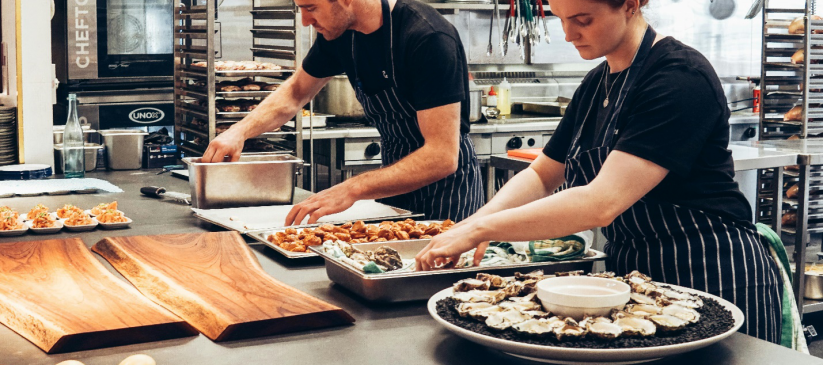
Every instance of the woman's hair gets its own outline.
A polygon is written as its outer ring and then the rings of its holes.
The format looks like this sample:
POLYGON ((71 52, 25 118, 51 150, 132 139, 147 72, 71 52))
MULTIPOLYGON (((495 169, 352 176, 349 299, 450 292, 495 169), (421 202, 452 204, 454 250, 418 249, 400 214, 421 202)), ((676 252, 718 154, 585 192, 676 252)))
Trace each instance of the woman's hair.
MULTIPOLYGON (((627 0, 594 0, 601 3, 604 3, 613 7, 614 8, 618 8, 624 5, 626 1, 627 0)), ((640 7, 642 7, 648 4, 649 0, 638 0, 640 5, 640 7)))

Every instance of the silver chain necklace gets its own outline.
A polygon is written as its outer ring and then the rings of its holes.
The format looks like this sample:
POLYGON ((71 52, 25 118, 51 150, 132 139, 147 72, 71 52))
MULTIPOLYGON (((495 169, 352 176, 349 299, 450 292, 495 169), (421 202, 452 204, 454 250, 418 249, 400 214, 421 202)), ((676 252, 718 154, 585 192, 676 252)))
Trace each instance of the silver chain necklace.
MULTIPOLYGON (((615 81, 609 89, 607 83, 607 79, 606 75, 609 74, 610 68, 607 63, 607 65, 603 78, 604 80, 604 88, 608 90, 607 91, 604 102, 603 103, 603 108, 606 108, 609 104, 609 98, 611 91, 614 87, 616 83, 615 81)), ((625 70, 626 71, 629 68, 620 71, 615 79, 616 82, 625 70)), ((626 79, 624 79, 623 84, 624 85, 625 85, 626 79)), ((621 85, 621 89, 622 91, 622 87, 621 85)))

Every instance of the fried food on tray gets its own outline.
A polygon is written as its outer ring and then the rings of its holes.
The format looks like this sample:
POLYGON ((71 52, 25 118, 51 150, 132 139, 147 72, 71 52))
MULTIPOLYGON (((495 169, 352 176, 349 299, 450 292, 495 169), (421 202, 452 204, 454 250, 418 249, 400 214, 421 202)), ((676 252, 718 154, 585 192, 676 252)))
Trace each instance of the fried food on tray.
POLYGON ((89 225, 93 223, 91 217, 87 214, 83 212, 75 212, 68 217, 68 219, 63 223, 70 226, 76 226, 89 225))
POLYGON ((29 211, 27 215, 27 219, 32 220, 33 220, 38 217, 39 214, 44 212, 48 214, 48 208, 46 207, 42 204, 37 204, 36 206, 29 211))
POLYGON ((75 206, 70 204, 67 204, 60 208, 56 211, 58 217, 62 219, 64 219, 68 218, 74 214, 75 213, 79 213, 83 214, 83 210, 75 206))
POLYGON ((101 203, 96 206, 90 210, 92 215, 101 215, 107 210, 117 210, 117 201, 115 201, 111 203, 101 203))
POLYGON ((0 230, 4 231, 13 230, 17 230, 25 228, 20 221, 18 216, 10 214, 4 214, 0 218, 0 230))
POLYGON ((101 223, 119 223, 128 222, 128 219, 124 216, 123 212, 108 209, 100 215, 97 216, 97 220, 101 223))
POLYGON ((38 213, 32 222, 32 228, 51 228, 55 226, 55 220, 53 216, 46 211, 38 213))
POLYGON ((16 221, 19 217, 19 213, 11 208, 7 206, 0 206, 0 217, 13 216, 16 221))
POLYGON ((288 228, 284 231, 274 233, 268 236, 267 240, 286 250, 294 252, 306 252, 307 247, 321 244, 327 240, 339 240, 351 243, 381 242, 388 241, 416 239, 429 239, 438 234, 446 231, 455 223, 448 219, 440 223, 434 222, 430 224, 418 223, 411 219, 407 219, 403 221, 384 221, 377 225, 364 223, 363 221, 351 222, 338 226, 330 224, 325 224, 315 228, 305 228, 300 231, 294 228, 288 228))

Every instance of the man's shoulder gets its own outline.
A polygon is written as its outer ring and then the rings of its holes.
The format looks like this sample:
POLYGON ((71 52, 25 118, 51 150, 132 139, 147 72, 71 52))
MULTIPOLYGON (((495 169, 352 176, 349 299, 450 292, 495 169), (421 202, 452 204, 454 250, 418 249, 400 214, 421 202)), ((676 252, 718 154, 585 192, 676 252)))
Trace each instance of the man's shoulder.
POLYGON ((445 35, 458 41, 459 37, 457 29, 435 9, 430 4, 415 0, 398 0, 395 9, 399 11, 395 19, 399 22, 397 29, 403 32, 406 40, 413 43, 417 42, 421 42, 433 35, 445 35))

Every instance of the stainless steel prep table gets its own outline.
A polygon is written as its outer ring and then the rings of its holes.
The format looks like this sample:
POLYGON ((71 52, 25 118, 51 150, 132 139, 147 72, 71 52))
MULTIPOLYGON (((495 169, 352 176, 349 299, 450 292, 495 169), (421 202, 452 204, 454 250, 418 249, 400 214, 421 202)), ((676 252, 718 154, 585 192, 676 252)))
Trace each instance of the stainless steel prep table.
MULTIPOLYGON (((322 260, 293 263, 262 245, 253 245, 255 254, 266 272, 284 283, 341 307, 357 319, 353 326, 335 328, 232 342, 215 343, 201 335, 187 338, 55 355, 47 355, 38 348, 4 326, 0 326, 0 362, 6 365, 51 365, 64 360, 77 359, 88 365, 116 365, 127 356, 138 353, 148 354, 160 364, 366 364, 389 363, 393 365, 410 364, 536 364, 476 345, 448 332, 431 319, 423 302, 394 305, 374 305, 366 303, 330 283, 326 276, 322 260)), ((0 244, 22 240, 37 240, 61 237, 81 237, 89 247, 102 237, 170 233, 204 232, 220 229, 194 217, 188 207, 172 202, 139 196, 138 188, 148 185, 164 186, 171 191, 188 191, 187 182, 165 175, 155 176, 157 170, 90 173, 86 176, 105 179, 121 187, 126 192, 117 194, 49 196, 4 199, 2 203, 25 212, 37 203, 43 203, 53 209, 66 202, 86 207, 104 201, 117 200, 122 208, 134 221, 131 229, 111 231, 97 230, 81 234, 65 233, 49 236, 28 235, 0 239, 0 244)), ((648 364, 669 365, 707 363, 752 365, 786 363, 823 364, 823 361, 738 333, 714 346, 648 364)), ((295 198, 299 201, 308 197, 307 191, 299 191, 295 198)), ((114 272, 102 258, 97 259, 114 272)))

